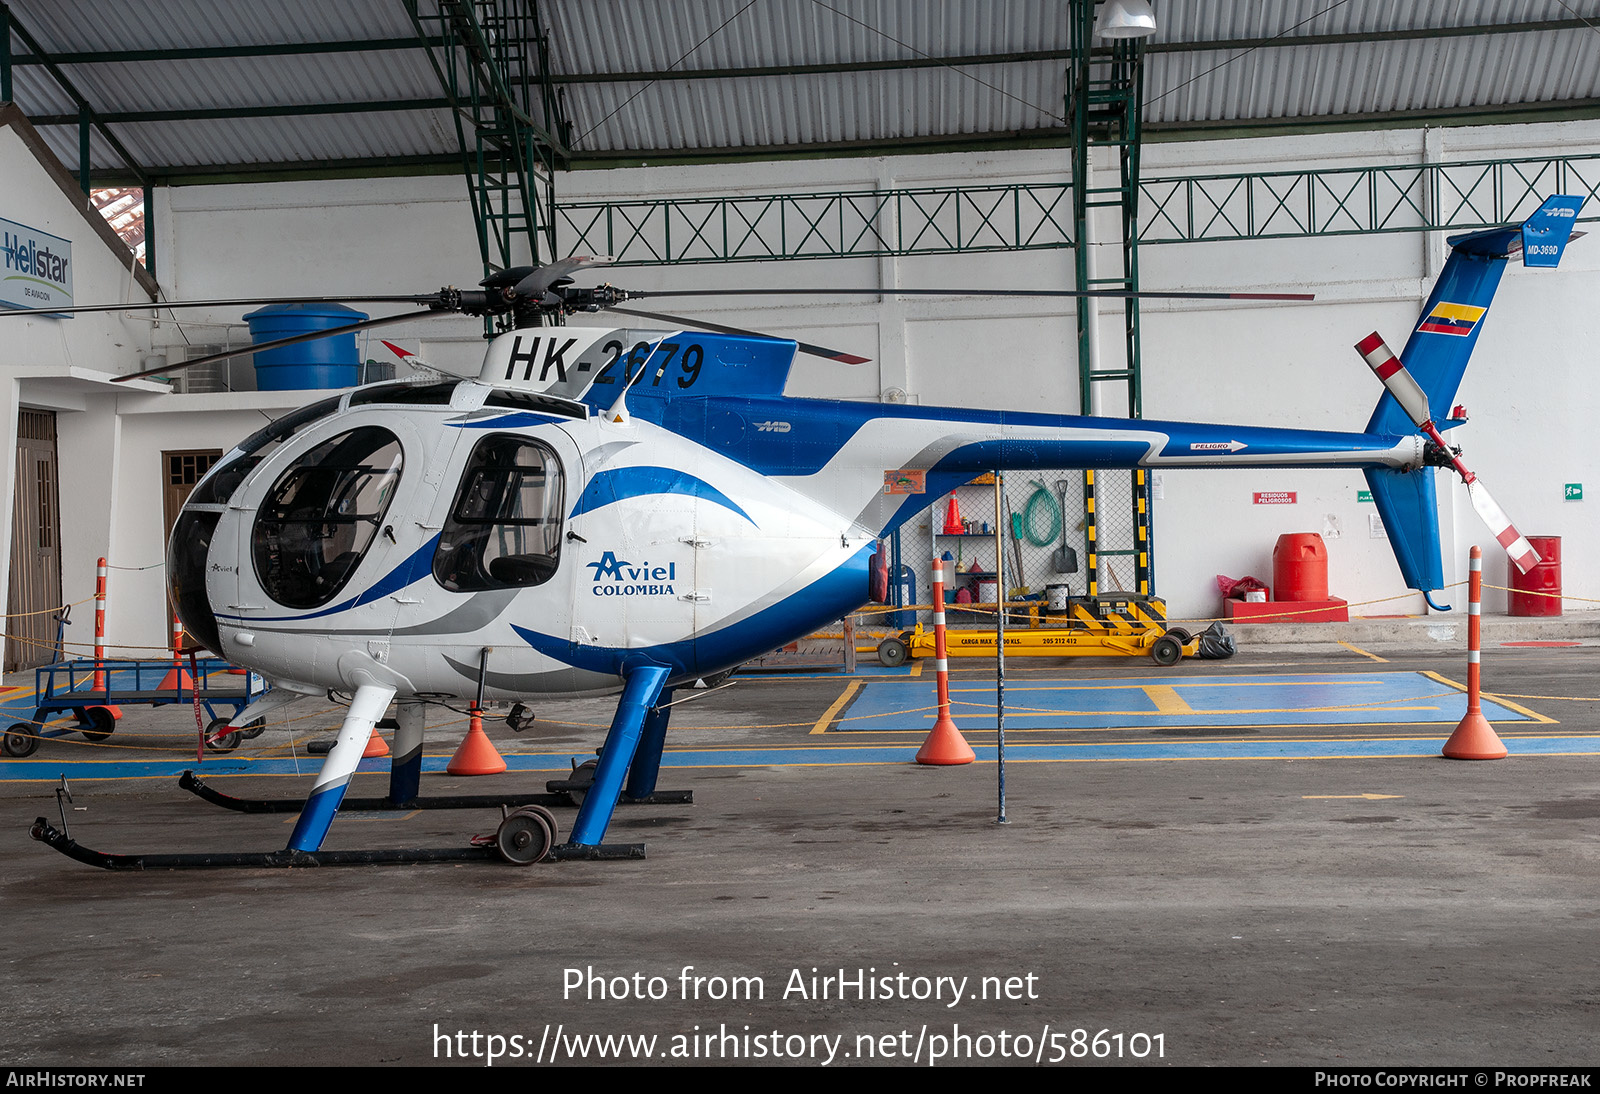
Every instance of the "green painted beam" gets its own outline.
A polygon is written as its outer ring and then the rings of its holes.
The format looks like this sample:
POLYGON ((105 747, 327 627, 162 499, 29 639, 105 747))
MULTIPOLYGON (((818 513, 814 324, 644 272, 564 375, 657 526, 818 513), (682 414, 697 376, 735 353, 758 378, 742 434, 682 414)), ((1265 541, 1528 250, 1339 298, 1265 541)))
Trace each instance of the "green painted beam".
MULTIPOLYGON (((96 113, 97 120, 105 123, 135 123, 240 119, 251 118, 438 110, 449 107, 449 101, 441 97, 409 100, 390 100, 295 104, 267 104, 245 107, 196 108, 132 111, 108 111, 96 113)), ((37 128, 77 123, 76 115, 41 115, 29 119, 37 128)))
POLYGON ((60 52, 46 54, 30 53, 15 57, 12 63, 25 66, 52 63, 59 65, 79 65, 242 58, 414 50, 438 44, 438 39, 420 40, 415 37, 392 39, 374 39, 343 41, 325 41, 137 50, 60 52))
POLYGON ((1145 122, 1143 129, 1145 143, 1227 139, 1323 133, 1479 125, 1504 125, 1600 118, 1600 99, 1585 99, 1335 115, 1178 122, 1145 122))
POLYGON ((427 176, 460 173, 461 165, 459 154, 450 153, 434 155, 370 158, 355 158, 304 163, 263 162, 259 163, 157 166, 144 168, 141 176, 122 169, 102 168, 95 175, 101 185, 138 185, 146 179, 172 186, 273 182, 279 181, 427 176))

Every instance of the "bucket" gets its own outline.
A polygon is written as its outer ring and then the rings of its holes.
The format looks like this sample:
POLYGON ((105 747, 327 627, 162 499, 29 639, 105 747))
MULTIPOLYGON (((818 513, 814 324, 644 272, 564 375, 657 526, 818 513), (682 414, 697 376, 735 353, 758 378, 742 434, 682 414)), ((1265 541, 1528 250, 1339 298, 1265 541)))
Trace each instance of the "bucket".
MULTIPOLYGON (((258 390, 273 391, 351 387, 360 383, 360 363, 354 332, 305 342, 254 354, 258 390)), ((366 314, 335 304, 289 304, 269 306, 250 313, 244 317, 250 328, 252 340, 258 343, 350 325, 368 319, 366 314)))
POLYGON ((1508 596, 1508 615, 1517 617, 1562 615, 1562 602, 1559 595, 1562 590, 1561 536, 1527 536, 1528 541, 1542 560, 1527 574, 1521 574, 1514 565, 1510 567, 1510 592, 1508 596))
POLYGON ((1280 535, 1273 551, 1273 587, 1278 601, 1325 601, 1329 599, 1328 582, 1328 558, 1326 546, 1318 533, 1296 533, 1280 535))
POLYGON ((1068 609, 1069 587, 1066 583, 1047 584, 1048 605, 1051 612, 1064 612, 1068 609))

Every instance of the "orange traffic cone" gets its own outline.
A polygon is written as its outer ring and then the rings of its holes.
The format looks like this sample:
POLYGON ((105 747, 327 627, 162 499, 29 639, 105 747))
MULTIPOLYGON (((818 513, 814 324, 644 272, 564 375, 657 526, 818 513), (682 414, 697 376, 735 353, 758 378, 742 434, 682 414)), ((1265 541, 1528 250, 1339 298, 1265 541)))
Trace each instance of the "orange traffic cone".
POLYGON ((447 773, 460 776, 498 774, 507 770, 507 765, 487 737, 482 727, 481 711, 474 705, 468 734, 447 766, 447 773))
POLYGON ((1443 757, 1464 760, 1493 760, 1508 757, 1508 751, 1481 710, 1480 690, 1482 549, 1473 545, 1469 554, 1469 594, 1467 690, 1468 702, 1466 713, 1442 750, 1443 757))
POLYGON ((956 496, 952 494, 949 498, 943 532, 947 535, 958 535, 963 534, 964 528, 956 496))
POLYGON ((193 691, 195 687, 194 681, 186 669, 182 668, 179 662, 175 662, 173 667, 169 671, 158 686, 158 690, 169 691, 176 691, 181 688, 186 690, 193 691))
POLYGON ((1506 758, 1509 752, 1491 724, 1478 709, 1469 709, 1442 749, 1442 755, 1448 758, 1470 760, 1488 760, 1506 758))
POLYGON ((959 765, 974 762, 976 755, 947 713, 938 719, 916 755, 916 763, 928 765, 959 765))
POLYGON ((370 735, 363 753, 363 759, 384 757, 390 754, 390 750, 385 741, 377 731, 373 730, 370 735))
POLYGON ((160 684, 157 690, 176 691, 181 688, 193 691, 195 687, 194 679, 182 665, 185 632, 179 617, 175 613, 172 619, 172 635, 173 665, 160 684))

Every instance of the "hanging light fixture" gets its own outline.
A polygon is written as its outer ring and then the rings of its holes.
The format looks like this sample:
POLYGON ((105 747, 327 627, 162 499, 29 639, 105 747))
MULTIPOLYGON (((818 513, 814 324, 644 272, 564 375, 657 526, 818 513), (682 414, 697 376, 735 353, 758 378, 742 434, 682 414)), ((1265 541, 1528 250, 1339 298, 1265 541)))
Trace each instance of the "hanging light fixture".
POLYGON ((1154 34, 1156 30, 1156 20, 1148 0, 1105 0, 1100 9, 1094 31, 1098 37, 1112 39, 1139 38, 1154 34))

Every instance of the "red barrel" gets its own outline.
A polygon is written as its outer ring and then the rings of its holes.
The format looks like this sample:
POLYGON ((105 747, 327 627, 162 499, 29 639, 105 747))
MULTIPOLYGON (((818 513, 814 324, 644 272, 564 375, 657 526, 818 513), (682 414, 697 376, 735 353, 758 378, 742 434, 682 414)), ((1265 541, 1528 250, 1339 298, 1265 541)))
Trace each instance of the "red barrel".
POLYGON ((1322 537, 1316 533, 1296 533, 1280 535, 1273 551, 1274 599, 1278 601, 1328 601, 1328 556, 1322 537))
POLYGON ((1529 542, 1542 560, 1527 574, 1520 573, 1515 566, 1510 566, 1510 586, 1508 614, 1512 616, 1562 616, 1562 603, 1560 596, 1562 589, 1561 538, 1557 536, 1527 536, 1529 542))

